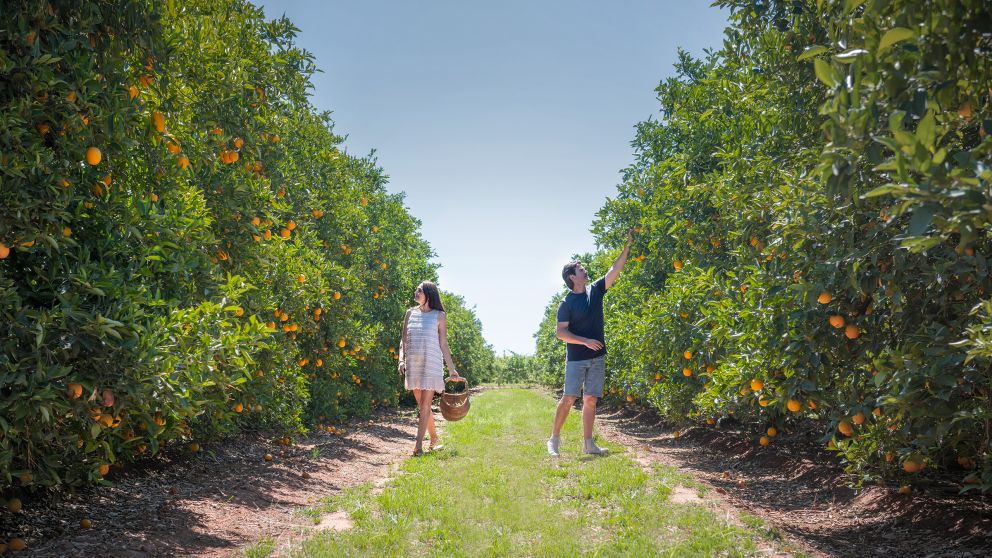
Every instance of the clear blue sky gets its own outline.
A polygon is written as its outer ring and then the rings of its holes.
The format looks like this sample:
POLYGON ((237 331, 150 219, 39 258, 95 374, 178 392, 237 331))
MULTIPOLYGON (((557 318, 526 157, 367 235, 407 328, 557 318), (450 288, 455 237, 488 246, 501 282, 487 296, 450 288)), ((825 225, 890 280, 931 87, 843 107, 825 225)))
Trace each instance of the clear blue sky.
POLYGON ((267 18, 287 15, 301 31, 297 43, 314 54, 321 73, 315 77, 314 105, 333 112, 336 133, 346 135, 345 149, 353 155, 367 155, 373 148, 390 181, 390 191, 404 191, 410 212, 423 221, 422 233, 438 254, 440 288, 463 295, 482 321, 485 338, 498 352, 534 353, 534 335, 549 299, 563 288, 559 271, 572 254, 596 249, 589 225, 606 198, 614 194, 620 171, 632 161, 633 125, 658 113, 654 87, 671 73, 680 46, 697 55, 706 47, 720 47, 727 14, 702 0, 580 1, 347 1, 288 0, 263 2, 267 18))

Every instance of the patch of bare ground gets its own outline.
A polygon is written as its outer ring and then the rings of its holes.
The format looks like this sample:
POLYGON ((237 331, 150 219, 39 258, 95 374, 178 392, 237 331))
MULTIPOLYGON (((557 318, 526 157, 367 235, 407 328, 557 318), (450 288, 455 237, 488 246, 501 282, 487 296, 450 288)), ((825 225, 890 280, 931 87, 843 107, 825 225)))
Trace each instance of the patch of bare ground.
POLYGON ((663 463, 677 467, 712 488, 706 499, 718 496, 731 508, 757 516, 776 529, 802 551, 815 556, 839 557, 856 556, 942 557, 957 558, 992 556, 992 501, 988 496, 960 495, 955 486, 935 481, 915 485, 912 495, 899 495, 896 487, 874 485, 853 489, 853 478, 845 473, 837 455, 824 449, 817 440, 820 434, 813 426, 790 433, 779 433, 769 447, 759 447, 754 436, 733 424, 683 429, 678 436, 652 412, 603 406, 597 423, 604 437, 631 448, 642 464, 663 463))
MULTIPOLYGON (((29 548, 18 556, 119 556, 123 557, 192 556, 207 557, 238 556, 242 549, 264 538, 273 539, 277 553, 313 529, 347 529, 348 517, 327 516, 317 525, 298 511, 345 488, 388 478, 401 460, 411 454, 416 430, 416 414, 409 410, 381 410, 369 419, 346 424, 343 436, 317 432, 285 447, 278 444, 278 438, 250 433, 218 443, 204 444, 200 453, 194 456, 178 451, 170 451, 109 476, 112 485, 86 489, 75 493, 51 493, 24 500, 24 510, 16 515, 0 511, 0 541, 16 536, 25 538, 29 548), (90 518, 93 527, 82 530, 80 520, 90 518), (273 456, 271 463, 264 460, 266 452, 273 456)), ((444 422, 437 416, 439 428, 444 422)))

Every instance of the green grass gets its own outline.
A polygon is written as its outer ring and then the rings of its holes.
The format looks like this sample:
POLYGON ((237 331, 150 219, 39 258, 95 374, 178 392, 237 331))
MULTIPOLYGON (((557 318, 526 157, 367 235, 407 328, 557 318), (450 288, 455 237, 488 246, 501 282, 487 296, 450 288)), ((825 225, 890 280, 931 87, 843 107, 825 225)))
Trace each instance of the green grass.
POLYGON ((347 510, 356 526, 347 532, 323 532, 304 542, 292 556, 577 556, 747 556, 755 554, 766 530, 730 526, 702 504, 674 504, 668 500, 673 487, 681 485, 703 494, 705 488, 690 477, 665 466, 645 471, 618 446, 607 444, 612 453, 606 457, 582 456, 579 414, 572 412, 563 432, 562 455, 557 460, 547 457, 545 446, 555 403, 545 395, 517 388, 485 392, 473 398, 471 412, 465 420, 445 425, 444 450, 406 461, 397 477, 376 494, 369 485, 351 489, 306 512, 314 517, 337 510, 347 510))
POLYGON ((265 558, 271 555, 275 549, 275 540, 270 537, 264 537, 255 544, 244 549, 241 554, 244 558, 265 558))

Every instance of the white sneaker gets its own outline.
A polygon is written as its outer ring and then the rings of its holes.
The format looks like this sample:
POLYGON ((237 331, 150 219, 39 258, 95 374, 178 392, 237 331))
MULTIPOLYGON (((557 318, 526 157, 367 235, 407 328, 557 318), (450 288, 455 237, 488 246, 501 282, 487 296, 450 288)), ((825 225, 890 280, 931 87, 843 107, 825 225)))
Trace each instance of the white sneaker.
POLYGON ((608 450, 605 448, 601 448, 595 444, 595 442, 591 439, 585 441, 584 450, 584 454, 599 455, 604 455, 608 453, 608 450))
POLYGON ((559 457, 559 452, 560 438, 556 437, 550 437, 547 442, 547 446, 548 454, 552 457, 559 457))

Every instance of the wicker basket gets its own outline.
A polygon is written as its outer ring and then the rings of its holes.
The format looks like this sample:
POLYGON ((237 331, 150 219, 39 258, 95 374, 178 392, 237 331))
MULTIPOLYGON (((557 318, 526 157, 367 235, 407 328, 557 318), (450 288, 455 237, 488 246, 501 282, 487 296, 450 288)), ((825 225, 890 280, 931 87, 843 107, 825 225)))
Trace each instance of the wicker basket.
POLYGON ((465 384, 464 390, 458 393, 450 393, 446 390, 440 394, 440 400, 439 405, 440 411, 445 420, 450 421, 456 421, 465 417, 470 409, 469 391, 466 378, 458 378, 456 379, 448 379, 445 384, 447 388, 448 382, 461 382, 465 384))

